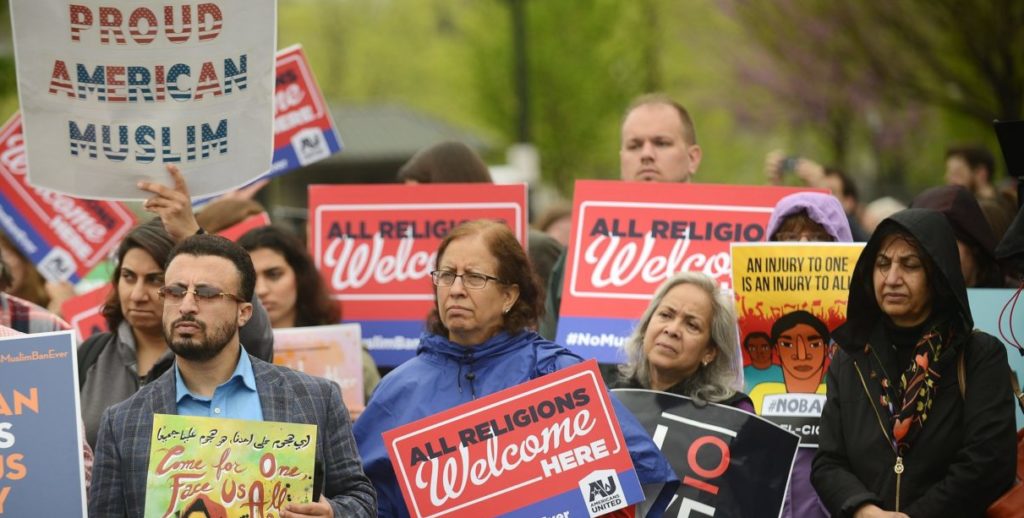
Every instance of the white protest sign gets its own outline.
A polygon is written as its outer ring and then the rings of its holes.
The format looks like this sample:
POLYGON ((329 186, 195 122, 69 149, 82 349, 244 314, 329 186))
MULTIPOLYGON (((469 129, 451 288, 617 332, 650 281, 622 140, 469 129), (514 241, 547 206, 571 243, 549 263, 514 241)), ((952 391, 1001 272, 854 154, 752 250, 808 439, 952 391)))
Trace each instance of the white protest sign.
POLYGON ((18 82, 31 184, 80 197, 106 199, 142 199, 149 196, 135 187, 138 180, 169 182, 164 164, 180 166, 193 196, 214 194, 238 187, 268 171, 273 150, 273 104, 276 34, 276 2, 272 0, 212 0, 204 2, 116 0, 36 0, 11 2, 18 82))

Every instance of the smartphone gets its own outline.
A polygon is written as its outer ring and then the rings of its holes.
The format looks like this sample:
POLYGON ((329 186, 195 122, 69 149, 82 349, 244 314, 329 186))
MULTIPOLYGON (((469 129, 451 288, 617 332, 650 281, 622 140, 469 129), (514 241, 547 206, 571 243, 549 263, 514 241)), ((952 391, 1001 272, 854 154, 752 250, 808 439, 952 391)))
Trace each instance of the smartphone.
POLYGON ((799 156, 788 156, 782 160, 779 164, 778 171, 780 175, 794 172, 797 166, 799 160, 799 156))

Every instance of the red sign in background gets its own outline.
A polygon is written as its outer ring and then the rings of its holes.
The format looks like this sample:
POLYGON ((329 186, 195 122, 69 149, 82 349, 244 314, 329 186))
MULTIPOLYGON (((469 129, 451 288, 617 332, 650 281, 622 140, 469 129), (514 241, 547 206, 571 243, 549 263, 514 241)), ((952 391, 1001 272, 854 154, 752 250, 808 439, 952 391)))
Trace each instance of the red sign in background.
MULTIPOLYGON (((579 483, 597 470, 609 470, 635 478, 630 457, 607 392, 595 362, 591 361, 570 367, 386 432, 383 437, 411 516, 439 516, 457 512, 459 516, 495 515, 495 509, 507 513, 550 499, 557 499, 558 505, 566 505, 565 493, 580 492, 579 483)), ((627 495, 625 499, 632 503, 643 496, 627 495)))
POLYGON ((270 225, 271 221, 268 213, 264 211, 250 216, 236 224, 217 233, 219 235, 233 241, 237 241, 244 234, 253 229, 270 225))
POLYGON ((526 184, 506 185, 478 184, 434 184, 430 185, 316 185, 309 188, 311 233, 309 243, 314 259, 334 298, 343 302, 343 313, 346 321, 380 320, 387 321, 406 320, 422 322, 433 303, 433 287, 429 276, 435 265, 435 253, 441 241, 452 228, 467 220, 496 219, 507 223, 521 242, 525 244, 527 231, 526 184))
POLYGON ((573 216, 573 231, 570 241, 561 314, 631 318, 639 317, 659 285, 675 273, 682 271, 698 271, 713 277, 724 286, 731 286, 730 242, 762 241, 770 214, 778 200, 789 194, 808 190, 785 187, 595 181, 576 182, 573 216))
POLYGON ((494 219, 506 221, 522 243, 526 241, 526 214, 525 185, 449 184, 444 185, 344 186, 311 186, 309 195, 313 237, 310 241, 316 263, 335 298, 344 301, 361 301, 345 310, 348 317, 393 319, 403 317, 423 318, 433 299, 429 272, 434 269, 434 255, 440 242, 452 228, 465 221, 477 219, 494 219))
POLYGON ((301 46, 296 45, 278 52, 276 57, 274 137, 274 155, 272 168, 268 176, 275 176, 328 157, 341 150, 342 144, 326 103, 312 73, 301 46))
POLYGON ((12 241, 37 267, 48 280, 76 282, 82 278, 113 249, 135 224, 135 217, 125 205, 118 202, 91 200, 76 198, 47 189, 34 187, 27 183, 27 167, 20 114, 16 113, 0 130, 0 197, 3 201, 0 226, 12 241))
POLYGON ((79 344, 95 333, 108 331, 107 323, 101 312, 103 303, 113 287, 108 283, 93 290, 66 300, 61 306, 61 313, 65 319, 76 330, 79 344))
POLYGON ((808 189, 724 185, 603 181, 578 181, 575 187, 572 234, 570 238, 556 340, 582 356, 614 363, 622 361, 622 346, 659 286, 674 274, 683 271, 703 272, 727 287, 731 285, 730 242, 762 241, 765 237, 765 228, 775 204, 784 196, 808 189))

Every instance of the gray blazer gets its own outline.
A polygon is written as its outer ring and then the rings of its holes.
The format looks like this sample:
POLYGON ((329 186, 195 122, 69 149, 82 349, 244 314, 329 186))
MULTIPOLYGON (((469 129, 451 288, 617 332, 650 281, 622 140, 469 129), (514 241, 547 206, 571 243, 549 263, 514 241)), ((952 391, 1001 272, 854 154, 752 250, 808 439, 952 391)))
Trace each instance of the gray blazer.
MULTIPOLYGON (((332 382, 259 360, 250 356, 264 419, 270 421, 314 424, 318 426, 314 494, 321 492, 328 498, 336 516, 374 517, 377 509, 375 491, 363 471, 351 430, 351 423, 337 386, 332 382)), ((102 416, 96 447, 89 501, 90 518, 113 517, 143 517, 154 413, 176 414, 176 382, 174 369, 170 369, 158 379, 144 387, 128 399, 107 409, 102 416)))

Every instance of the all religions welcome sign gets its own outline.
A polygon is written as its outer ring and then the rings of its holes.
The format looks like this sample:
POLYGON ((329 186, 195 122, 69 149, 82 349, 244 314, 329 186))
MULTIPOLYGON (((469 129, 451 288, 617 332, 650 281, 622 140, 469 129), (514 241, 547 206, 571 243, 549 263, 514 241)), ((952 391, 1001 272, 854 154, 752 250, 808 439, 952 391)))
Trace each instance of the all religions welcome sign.
POLYGON ((511 516, 545 516, 561 514, 569 516, 598 516, 643 500, 643 493, 608 395, 594 361, 589 361, 502 391, 382 434, 411 515, 420 517, 493 515, 498 508, 511 516))

